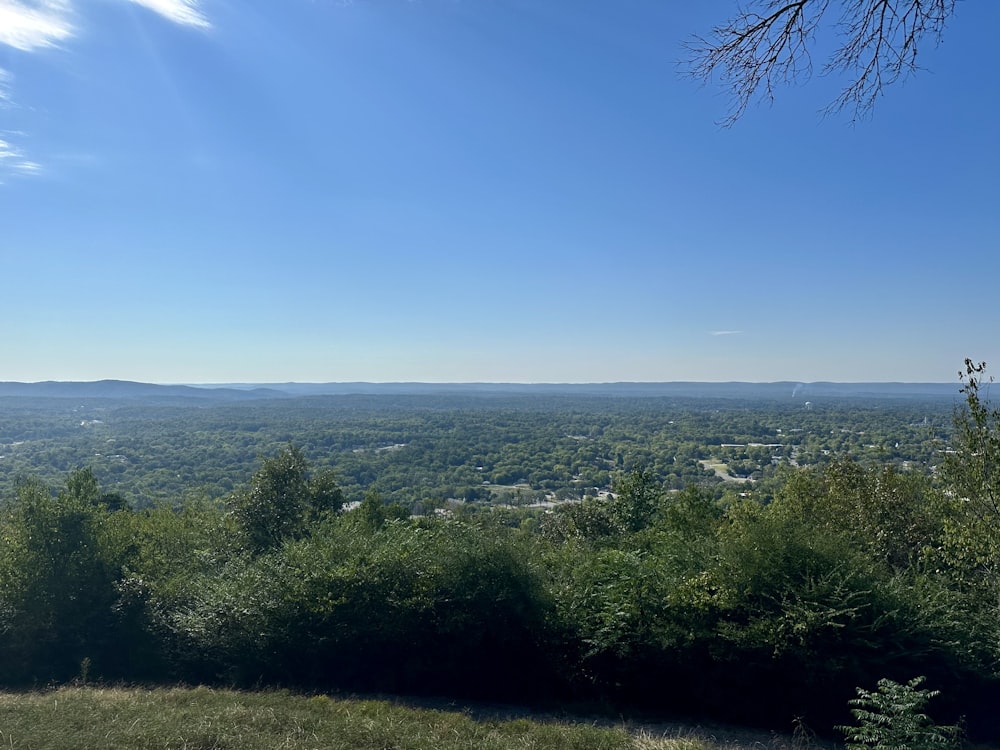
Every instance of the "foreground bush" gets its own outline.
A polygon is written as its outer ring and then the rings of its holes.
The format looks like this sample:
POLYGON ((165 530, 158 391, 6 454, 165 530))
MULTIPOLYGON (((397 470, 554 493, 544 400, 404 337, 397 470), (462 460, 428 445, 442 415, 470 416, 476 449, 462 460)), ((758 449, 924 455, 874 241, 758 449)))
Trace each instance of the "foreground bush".
POLYGON ((924 711, 928 701, 940 692, 918 687, 924 682, 924 677, 917 677, 903 684, 887 679, 879 679, 877 691, 873 691, 857 688, 858 697, 850 701, 855 721, 854 725, 840 727, 847 739, 846 750, 894 750, 901 747, 910 750, 949 750, 959 745, 959 732, 956 726, 940 726, 934 723, 924 711))
POLYGON ((536 695, 551 685, 553 677, 547 598, 531 561, 509 535, 487 535, 463 524, 391 522, 374 529, 366 526, 363 515, 333 518, 307 538, 291 542, 275 553, 232 559, 220 573, 194 581, 188 601, 164 616, 185 674, 195 679, 232 681, 241 684, 269 683, 507 697, 536 695))
POLYGON ((791 471, 768 504, 740 499, 724 509, 700 491, 665 492, 642 473, 632 473, 613 500, 589 500, 523 526, 510 510, 466 519, 409 519, 370 495, 356 511, 337 512, 339 496, 329 475, 314 476, 290 448, 226 503, 206 502, 134 512, 115 506, 86 471, 76 472, 58 494, 28 482, 0 518, 0 680, 9 684, 47 684, 85 675, 91 678, 436 694, 521 701, 579 698, 669 713, 691 713, 785 728, 795 715, 822 729, 845 721, 854 686, 922 674, 949 699, 940 702, 946 720, 963 712, 982 737, 1000 734, 988 721, 998 692, 998 600, 988 597, 987 560, 970 567, 953 553, 966 528, 954 522, 963 505, 921 480, 841 462, 817 471, 791 471), (278 504, 274 515, 256 514, 267 503, 278 504))

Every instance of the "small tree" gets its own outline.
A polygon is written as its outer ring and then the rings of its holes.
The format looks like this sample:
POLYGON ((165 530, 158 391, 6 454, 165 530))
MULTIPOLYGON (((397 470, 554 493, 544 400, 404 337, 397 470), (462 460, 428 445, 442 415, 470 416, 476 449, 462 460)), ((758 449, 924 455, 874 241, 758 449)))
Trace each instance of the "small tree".
POLYGON ((857 687, 858 697, 848 702, 858 725, 837 727, 845 734, 847 750, 943 750, 957 746, 959 733, 957 727, 935 725, 924 711, 926 703, 932 698, 938 695, 939 691, 919 688, 925 678, 921 676, 912 679, 904 685, 889 679, 879 679, 877 691, 873 692, 857 687))
POLYGON ((946 520, 946 536, 943 551, 953 570, 968 582, 975 582, 994 597, 1000 596, 996 575, 1000 568, 1000 409, 990 402, 988 389, 993 380, 985 375, 986 365, 966 358, 964 372, 959 373, 963 383, 961 391, 965 396, 965 406, 956 412, 953 441, 954 451, 946 456, 943 469, 950 501, 950 515, 946 520))
POLYGON ((371 531, 378 531, 385 525, 386 519, 385 506, 379 493, 373 489, 369 489, 366 493, 362 502, 356 510, 365 528, 371 531))
POLYGON ((649 469, 635 469, 619 479, 615 487, 616 495, 609 508, 610 518, 619 531, 625 533, 634 533, 647 527, 653 520, 661 499, 662 489, 649 469))
POLYGON ((325 472, 313 477, 303 453, 297 446, 289 445, 275 456, 264 460, 259 470, 255 473, 248 489, 236 495, 233 501, 233 512, 246 537, 251 550, 257 554, 280 547, 284 541, 308 535, 311 526, 325 514, 338 511, 343 503, 342 494, 332 474, 325 472))
POLYGON ((960 496, 968 501, 979 520, 995 534, 1000 537, 1000 410, 989 403, 988 386, 994 379, 985 380, 986 362, 975 363, 970 359, 965 359, 965 373, 960 371, 959 375, 963 382, 961 393, 965 394, 966 407, 957 414, 955 421, 955 453, 948 457, 945 467, 947 476, 960 496))

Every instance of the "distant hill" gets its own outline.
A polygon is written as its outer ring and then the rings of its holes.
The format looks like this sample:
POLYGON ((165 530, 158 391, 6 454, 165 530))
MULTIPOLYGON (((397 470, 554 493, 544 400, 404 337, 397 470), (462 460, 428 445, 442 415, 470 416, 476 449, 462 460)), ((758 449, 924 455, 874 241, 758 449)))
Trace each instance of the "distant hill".
POLYGON ((332 383, 302 383, 226 384, 218 387, 232 389, 264 389, 297 396, 339 395, 359 394, 370 395, 472 395, 476 394, 587 395, 630 397, 657 397, 766 399, 855 398, 955 398, 959 396, 958 383, 852 383, 779 381, 767 383, 731 382, 624 382, 568 384, 476 383, 431 383, 409 382, 382 383, 360 382, 332 383))
POLYGON ((490 395, 593 396, 631 398, 655 397, 797 401, 841 399, 959 399, 958 383, 840 383, 829 382, 801 383, 789 381, 766 383, 728 382, 632 382, 565 384, 475 383, 431 383, 409 382, 385 383, 356 382, 342 383, 240 383, 209 385, 164 385, 117 380, 101 380, 89 382, 49 381, 33 383, 0 382, 0 397, 63 398, 129 400, 152 402, 226 402, 318 396, 369 395, 485 396, 490 395))
POLYGON ((101 380, 89 382, 49 381, 32 383, 14 382, 0 382, 0 397, 13 397, 136 400, 142 401, 217 400, 241 401, 266 398, 287 398, 289 394, 264 388, 237 389, 180 385, 163 385, 117 380, 101 380))

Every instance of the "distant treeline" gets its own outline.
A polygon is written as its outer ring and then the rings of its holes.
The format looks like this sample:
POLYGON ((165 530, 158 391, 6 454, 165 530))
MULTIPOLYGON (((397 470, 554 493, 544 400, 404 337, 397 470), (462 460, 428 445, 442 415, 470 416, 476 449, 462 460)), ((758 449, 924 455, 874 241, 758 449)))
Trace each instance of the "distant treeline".
POLYGON ((262 457, 272 456, 289 442, 299 445, 315 468, 335 469, 347 500, 359 503, 371 489, 417 513, 429 513, 453 500, 522 505, 551 498, 578 499, 609 490, 615 474, 641 467, 669 490, 701 485, 718 499, 748 490, 727 485, 704 461, 723 461, 735 476, 756 480, 760 492, 783 465, 819 465, 838 456, 932 475, 950 447, 951 426, 957 387, 950 398, 817 399, 809 402, 783 391, 782 400, 574 395, 553 389, 553 394, 467 392, 460 394, 308 396, 265 400, 112 398, 0 397, 0 497, 10 496, 20 478, 35 477, 56 486, 76 467, 91 467, 104 489, 119 493, 134 507, 227 496, 252 474, 262 457))

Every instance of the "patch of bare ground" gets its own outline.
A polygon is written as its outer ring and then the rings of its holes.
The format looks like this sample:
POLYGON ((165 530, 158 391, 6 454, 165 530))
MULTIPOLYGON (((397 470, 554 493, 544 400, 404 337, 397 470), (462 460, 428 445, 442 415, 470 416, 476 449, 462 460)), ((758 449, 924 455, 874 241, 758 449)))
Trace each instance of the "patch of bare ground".
POLYGON ((724 463, 710 460, 699 460, 699 462, 704 469, 713 471, 716 476, 727 482, 740 483, 745 483, 750 481, 747 477, 736 477, 731 475, 728 470, 728 466, 724 463))

